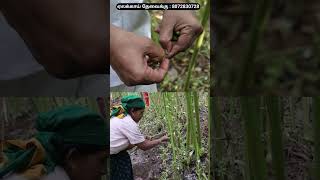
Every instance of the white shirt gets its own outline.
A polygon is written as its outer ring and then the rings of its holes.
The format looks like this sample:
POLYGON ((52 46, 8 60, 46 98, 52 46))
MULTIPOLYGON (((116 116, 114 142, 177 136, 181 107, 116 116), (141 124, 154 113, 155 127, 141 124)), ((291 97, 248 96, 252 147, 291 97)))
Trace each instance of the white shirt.
POLYGON ((120 119, 116 117, 111 118, 110 123, 110 154, 116 154, 126 149, 129 145, 130 144, 137 144, 142 142, 146 140, 144 136, 140 131, 137 123, 132 119, 130 115, 128 115, 122 119, 120 119))
MULTIPOLYGON (((144 36, 151 38, 151 20, 149 15, 147 11, 143 10, 117 10, 116 5, 116 4, 121 3, 141 3, 144 1, 142 0, 111 0, 110 7, 110 23, 127 31, 132 32, 139 35, 144 36)), ((116 73, 112 68, 110 65, 110 86, 112 87, 124 84, 120 79, 116 73)))
POLYGON ((36 62, 28 48, 21 37, 18 34, 6 21, 4 17, 0 11, 0 80, 10 80, 15 79, 29 75, 44 69, 41 65, 36 62))

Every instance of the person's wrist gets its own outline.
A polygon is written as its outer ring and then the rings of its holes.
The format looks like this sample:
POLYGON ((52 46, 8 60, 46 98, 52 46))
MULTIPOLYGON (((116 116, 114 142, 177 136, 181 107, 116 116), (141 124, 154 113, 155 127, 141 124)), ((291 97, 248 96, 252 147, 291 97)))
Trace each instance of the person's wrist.
MULTIPOLYGON (((114 55, 112 54, 116 53, 117 49, 120 49, 118 48, 117 37, 119 33, 120 33, 118 28, 114 27, 116 26, 111 25, 110 28, 110 55, 111 57, 114 55)), ((110 63, 112 64, 112 59, 113 59, 112 57, 111 59, 110 63)))

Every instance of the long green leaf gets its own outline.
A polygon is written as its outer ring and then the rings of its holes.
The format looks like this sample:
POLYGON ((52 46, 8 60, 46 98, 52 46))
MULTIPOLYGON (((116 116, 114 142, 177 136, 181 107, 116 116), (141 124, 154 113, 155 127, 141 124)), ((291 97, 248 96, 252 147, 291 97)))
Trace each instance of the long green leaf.
POLYGON ((281 128, 281 119, 279 103, 279 97, 267 97, 266 100, 268 111, 269 117, 268 119, 270 124, 269 129, 270 133, 270 137, 272 156, 272 165, 275 172, 275 174, 276 180, 283 180, 285 179, 284 166, 284 157, 283 146, 281 128))
POLYGON ((198 95, 196 92, 193 92, 194 101, 195 115, 196 132, 197 144, 197 145, 199 148, 200 150, 201 142, 201 137, 200 122, 199 104, 199 100, 198 95))
POLYGON ((187 109, 187 144, 186 144, 188 149, 189 148, 192 142, 192 129, 193 119, 193 115, 192 110, 193 112, 192 105, 192 98, 190 92, 186 92, 187 109))
POLYGON ((234 95, 242 95, 250 93, 249 91, 254 81, 254 61, 260 40, 270 14, 272 6, 272 0, 258 0, 256 9, 255 10, 252 21, 250 33, 250 37, 248 46, 245 50, 245 53, 242 60, 240 68, 236 77, 237 79, 233 92, 234 95))
MULTIPOLYGON (((189 90, 190 86, 190 81, 192 72, 194 68, 197 57, 201 47, 202 46, 205 35, 205 29, 203 32, 197 40, 196 42, 196 46, 194 47, 194 51, 192 55, 191 60, 188 66, 186 82, 185 83, 184 90, 187 91, 189 90)), ((210 4, 211 0, 209 0, 205 6, 205 10, 203 12, 203 17, 201 21, 201 25, 202 25, 204 29, 207 25, 210 14, 210 4)))
POLYGON ((241 109, 242 117, 244 121, 245 129, 246 151, 248 158, 248 164, 247 165, 250 172, 250 177, 252 177, 252 180, 262 180, 266 179, 266 161, 263 153, 264 147, 261 141, 261 127, 260 104, 260 97, 241 97, 241 109))

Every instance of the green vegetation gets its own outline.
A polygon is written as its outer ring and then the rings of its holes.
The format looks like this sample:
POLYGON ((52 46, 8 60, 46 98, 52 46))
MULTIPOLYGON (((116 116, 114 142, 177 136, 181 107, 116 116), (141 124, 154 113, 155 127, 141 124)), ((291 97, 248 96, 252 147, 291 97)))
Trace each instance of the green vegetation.
POLYGON ((242 117, 245 125, 245 132, 246 152, 248 173, 250 173, 245 177, 250 177, 251 180, 255 180, 266 179, 266 162, 264 158, 264 154, 263 153, 264 147, 261 141, 261 133, 262 133, 261 129, 262 125, 260 103, 260 97, 249 98, 245 97, 241 97, 241 107, 242 117))
POLYGON ((320 97, 312 98, 314 103, 311 103, 311 98, 293 97, 245 97, 235 98, 213 97, 210 102, 210 112, 212 121, 210 135, 210 146, 212 146, 210 158, 210 166, 213 171, 210 175, 215 179, 231 179, 246 180, 273 179, 277 180, 294 179, 304 179, 317 180, 320 178, 319 153, 319 131, 320 97))
MULTIPOLYGON (((139 177, 145 179, 151 178, 158 179, 182 179, 188 177, 193 177, 197 179, 208 179, 209 176, 208 171, 209 166, 208 151, 208 106, 208 98, 207 93, 200 94, 189 92, 187 93, 149 93, 150 105, 145 111, 143 118, 139 123, 139 127, 144 135, 154 137, 158 137, 164 134, 168 135, 170 139, 167 145, 166 145, 142 153, 148 154, 146 159, 142 161, 148 165, 144 165, 141 161, 143 160, 136 161, 138 162, 133 161, 133 169, 136 174, 144 174, 139 172, 139 168, 154 176, 148 177, 139 177), (161 172, 157 172, 160 168, 161 172), (151 160, 153 163, 149 164, 151 160)), ((111 94, 112 100, 130 94, 134 94, 138 95, 141 93, 125 93, 115 92, 111 94)), ((132 150, 131 155, 132 159, 141 159, 138 150, 132 150)))
POLYGON ((213 61, 212 86, 212 90, 215 95, 221 96, 234 95, 232 96, 255 95, 300 96, 304 95, 313 96, 318 95, 320 88, 319 84, 320 80, 319 66, 320 64, 319 47, 319 26, 315 17, 317 12, 312 9, 319 7, 320 2, 312 0, 307 3, 300 1, 286 1, 262 0, 255 1, 249 0, 245 1, 220 1, 216 3, 215 9, 214 32, 216 37, 212 37, 212 41, 217 40, 215 50, 215 61, 213 61))
POLYGON ((272 158, 272 166, 275 171, 275 176, 277 180, 281 180, 285 179, 284 169, 285 167, 284 161, 284 157, 282 137, 281 125, 282 119, 281 121, 279 98, 277 97, 266 97, 267 110, 268 112, 269 128, 272 158))
MULTIPOLYGON (((160 85, 160 91, 181 91, 187 89, 191 91, 201 91, 208 92, 210 87, 210 77, 209 79, 210 71, 210 26, 208 25, 210 12, 210 0, 188 0, 184 2, 194 2, 200 4, 201 9, 194 12, 203 26, 204 27, 204 31, 200 37, 194 42, 194 45, 184 52, 180 53, 176 56, 170 61, 171 66, 168 74, 160 85)), ((162 11, 150 11, 151 16, 152 20, 152 31, 151 35, 154 42, 159 42, 159 35, 154 31, 158 26, 161 21, 162 17, 162 11)), ((147 0, 147 2, 155 3, 160 2, 157 0, 147 0)))
POLYGON ((271 10, 271 6, 272 0, 258 0, 257 3, 252 20, 252 23, 250 32, 249 43, 247 48, 244 54, 241 66, 237 78, 238 78, 235 84, 233 95, 241 95, 248 94, 248 92, 252 87, 252 85, 254 81, 254 68, 254 61, 258 47, 261 37, 266 25, 266 21, 267 21, 271 10))
POLYGON ((191 88, 190 87, 191 75, 194 69, 197 58, 199 52, 201 47, 202 47, 204 38, 205 38, 205 34, 210 32, 211 31, 207 32, 206 29, 208 22, 210 14, 210 6, 211 2, 210 0, 204 2, 201 7, 205 7, 202 9, 201 18, 202 18, 201 21, 202 28, 203 26, 205 30, 204 31, 200 36, 195 43, 195 47, 194 47, 191 59, 188 66, 186 82, 185 81, 184 90, 187 91, 191 88))

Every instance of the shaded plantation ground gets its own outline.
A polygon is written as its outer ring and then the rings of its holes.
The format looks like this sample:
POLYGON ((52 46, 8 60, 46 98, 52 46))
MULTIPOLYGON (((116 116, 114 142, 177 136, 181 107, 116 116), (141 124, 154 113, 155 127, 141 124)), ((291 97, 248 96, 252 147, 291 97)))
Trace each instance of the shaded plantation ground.
MULTIPOLYGON (((176 126, 174 133, 180 143, 181 147, 176 152, 177 160, 175 166, 173 164, 173 156, 172 145, 169 140, 167 144, 159 146, 150 150, 146 151, 135 149, 130 152, 135 178, 136 180, 147 179, 184 179, 188 180, 205 179, 208 175, 209 162, 208 159, 209 154, 208 145, 208 115, 207 100, 205 95, 200 95, 199 102, 200 125, 201 133, 201 154, 199 164, 201 168, 201 172, 197 171, 197 163, 195 157, 195 152, 192 148, 188 149, 184 146, 186 145, 187 125, 187 116, 185 104, 184 93, 172 93, 174 96, 179 98, 182 106, 178 106, 174 107, 175 117, 173 117, 173 122, 176 126)), ((143 119, 139 122, 139 126, 141 129, 143 134, 150 136, 160 135, 164 133, 169 133, 169 132, 166 120, 159 114, 160 109, 159 104, 164 99, 156 97, 151 94, 151 106, 145 113, 143 119)), ((178 143, 174 145, 177 146, 178 143)))
MULTIPOLYGON (((281 106, 283 113, 283 120, 284 120, 282 128, 284 161, 285 175, 286 179, 291 180, 298 180, 311 179, 311 175, 314 143, 312 137, 312 108, 308 109, 309 114, 305 113, 305 107, 301 98, 281 98, 281 106), (306 119, 306 117, 311 118, 311 121, 306 119)), ((245 136, 244 123, 241 119, 240 110, 240 103, 239 98, 221 98, 220 105, 222 116, 222 127, 223 131, 221 140, 223 144, 223 154, 222 161, 212 167, 219 175, 229 179, 245 179, 246 164, 245 151, 245 136)), ((267 176, 269 180, 274 180, 275 176, 272 167, 272 160, 268 143, 269 131, 267 130, 261 136, 261 142, 265 145, 267 149, 264 149, 264 157, 267 163, 267 176)), ((265 110, 265 107, 261 106, 261 110, 265 110)), ((211 152, 215 154, 215 149, 211 152)))
MULTIPOLYGON (((216 58, 214 64, 214 73, 213 73, 215 92, 216 95, 228 95, 232 94, 237 95, 254 94, 291 95, 296 96, 303 95, 308 96, 319 95, 320 91, 320 56, 319 52, 320 44, 320 10, 320 1, 313 0, 301 1, 293 0, 273 1, 272 5, 268 12, 270 16, 265 22, 265 26, 261 25, 257 27, 262 29, 261 33, 254 47, 257 47, 256 51, 250 51, 248 56, 248 46, 252 37, 251 28, 253 21, 253 12, 255 8, 254 4, 259 1, 224 0, 226 1, 217 1, 214 16, 214 24, 217 40, 216 58), (254 59, 246 66, 248 69, 241 73, 243 61, 247 61, 252 54, 254 59), (238 76, 248 72, 243 82, 239 81, 238 76), (241 85, 244 86, 242 91, 237 91, 241 85), (243 84, 250 81, 250 85, 243 84)), ((264 2, 271 2, 268 0, 264 2)))

